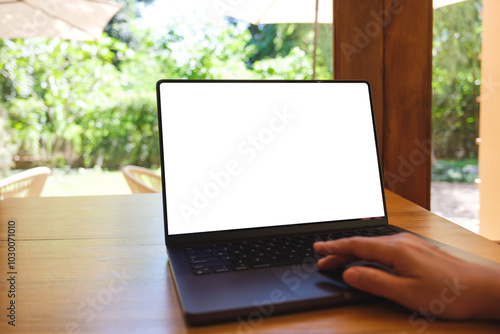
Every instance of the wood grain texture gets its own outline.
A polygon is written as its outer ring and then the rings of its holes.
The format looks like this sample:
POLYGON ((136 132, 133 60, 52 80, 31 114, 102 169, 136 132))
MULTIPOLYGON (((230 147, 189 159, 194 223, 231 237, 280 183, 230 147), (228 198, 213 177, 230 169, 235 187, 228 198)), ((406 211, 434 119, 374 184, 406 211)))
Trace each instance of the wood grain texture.
MULTIPOLYGON (((12 199, 0 201, 0 260, 5 264, 7 223, 10 219, 16 222, 17 282, 17 327, 9 327, 3 314, 0 323, 0 332, 5 333, 282 333, 402 333, 417 333, 419 328, 408 321, 411 312, 391 302, 383 301, 276 316, 249 323, 235 322, 195 328, 187 326, 181 313, 172 277, 168 269, 163 234, 163 221, 160 194, 138 194, 118 196, 12 199)), ((388 212, 391 223, 493 260, 500 263, 500 246, 441 218, 391 192, 387 192, 388 212)), ((468 333, 472 332, 493 333, 500 331, 500 323, 468 321, 462 322, 434 321, 429 323, 424 333, 468 333)), ((5 265, 1 267, 0 309, 4 310, 7 290, 5 265)))
POLYGON ((379 144, 385 179, 385 187, 426 208, 430 208, 430 196, 431 160, 430 155, 431 121, 432 25, 432 0, 347 0, 334 2, 334 71, 336 79, 364 79, 371 82, 374 108, 379 144))
POLYGON ((361 79, 370 81, 372 93, 372 99, 375 117, 380 154, 383 153, 384 120, 383 103, 384 96, 383 75, 384 68, 383 37, 383 24, 372 14, 381 12, 384 7, 384 0, 358 0, 354 1, 334 1, 334 36, 333 40, 334 64, 334 79, 361 79))
POLYGON ((432 78, 432 0, 411 1, 385 0, 385 9, 392 13, 390 22, 384 32, 384 158, 383 162, 386 179, 386 187, 420 205, 430 209, 431 153, 430 155, 432 94, 431 88, 432 78), (397 177, 390 178, 390 174, 397 177))

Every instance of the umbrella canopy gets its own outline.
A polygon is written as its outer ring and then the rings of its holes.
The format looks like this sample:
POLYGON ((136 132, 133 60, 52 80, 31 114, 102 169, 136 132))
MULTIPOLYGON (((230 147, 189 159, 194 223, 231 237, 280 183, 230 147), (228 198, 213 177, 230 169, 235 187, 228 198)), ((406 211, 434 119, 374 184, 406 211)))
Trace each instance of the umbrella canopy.
POLYGON ((467 0, 433 0, 433 6, 434 8, 438 8, 450 5, 461 2, 465 1, 467 0))
MULTIPOLYGON (((241 1, 235 6, 227 11, 226 15, 257 25, 262 24, 295 23, 315 23, 315 12, 316 0, 252 0, 250 1, 241 1)), ((317 23, 333 23, 333 0, 318 0, 318 14, 317 23)))
POLYGON ((71 40, 95 40, 101 37, 104 29, 108 23, 121 7, 120 5, 111 2, 98 0, 0 0, 0 37, 9 38, 19 38, 38 37, 59 38, 71 40))

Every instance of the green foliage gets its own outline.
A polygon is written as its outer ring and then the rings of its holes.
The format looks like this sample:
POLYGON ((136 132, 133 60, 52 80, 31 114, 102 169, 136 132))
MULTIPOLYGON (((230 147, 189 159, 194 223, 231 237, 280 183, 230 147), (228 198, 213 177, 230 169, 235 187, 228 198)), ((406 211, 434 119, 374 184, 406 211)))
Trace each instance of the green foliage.
MULTIPOLYGON (((313 40, 313 24, 245 25, 231 20, 224 26, 200 22, 195 27, 182 19, 170 23, 163 32, 151 31, 140 27, 138 5, 145 5, 155 0, 119 0, 125 6, 106 29, 109 34, 94 42, 71 42, 54 39, 0 40, 0 101, 10 117, 0 115, 0 147, 14 146, 0 152, 0 170, 5 169, 13 154, 37 157, 52 167, 67 165, 89 167, 97 165, 112 169, 128 164, 155 167, 159 164, 155 98, 153 94, 156 81, 161 78, 206 79, 308 79, 312 78, 313 40)), ((435 154, 438 158, 477 157, 477 149, 474 140, 477 135, 477 124, 480 65, 477 57, 480 51, 481 20, 479 14, 482 8, 481 0, 470 0, 463 3, 438 9, 434 12, 433 85, 433 137, 435 154)), ((317 78, 331 79, 332 67, 332 26, 321 24, 319 35, 317 78)))
MULTIPOLYGON (((255 62, 253 66, 255 72, 259 74, 261 78, 270 79, 302 80, 312 79, 313 74, 313 65, 312 54, 308 54, 303 50, 298 47, 294 47, 286 57, 278 56, 272 59, 266 59, 255 62)), ((316 79, 331 79, 331 71, 330 73, 326 67, 318 67, 316 79)))
POLYGON ((458 160, 437 160, 435 164, 432 167, 432 181, 460 182, 473 183, 478 177, 478 160, 474 158, 457 161, 458 160))
POLYGON ((7 112, 0 103, 0 177, 6 176, 12 164, 12 158, 14 151, 14 147, 12 143, 11 136, 11 132, 8 127, 7 120, 7 112))
POLYGON ((126 165, 131 164, 157 168, 160 164, 158 133, 157 112, 155 94, 137 94, 115 95, 106 105, 100 106, 86 113, 79 123, 88 125, 82 132, 83 159, 82 166, 104 166, 109 169, 118 169, 126 165))
MULTIPOLYGON (((155 0, 121 0, 125 7, 106 29, 113 37, 104 34, 100 40, 92 42, 64 41, 57 39, 0 40, 0 101, 8 112, 9 118, 0 116, 0 134, 2 140, 7 141, 7 133, 13 138, 15 154, 34 158, 51 167, 86 167, 101 166, 108 169, 116 169, 128 164, 154 168, 159 166, 158 130, 154 89, 157 80, 162 78, 205 79, 255 79, 259 78, 306 79, 312 77, 312 25, 280 25, 273 28, 272 43, 257 45, 250 29, 243 29, 237 24, 230 24, 223 27, 209 23, 191 27, 181 20, 173 23, 161 33, 138 27, 136 3, 147 3, 155 0), (265 46, 266 50, 258 50, 265 46)), ((326 46, 319 48, 318 78, 331 77, 331 59, 326 46)), ((13 152, 8 156, 1 152, 0 159, 10 162, 13 152)))
POLYGON ((104 31, 109 36, 125 43, 131 47, 137 47, 140 42, 140 37, 135 34, 133 26, 136 22, 136 18, 140 16, 140 11, 138 7, 141 5, 149 5, 157 0, 113 0, 122 6, 121 10, 113 17, 106 27, 104 31))
MULTIPOLYGON (((178 63, 179 68, 177 74, 180 78, 189 79, 248 79, 257 78, 258 76, 250 70, 246 68, 245 61, 248 57, 248 49, 245 45, 250 38, 250 34, 246 31, 241 31, 236 27, 231 25, 222 29, 213 26, 210 24, 204 27, 203 32, 191 30, 188 35, 202 34, 201 41, 191 44, 187 44, 183 50, 188 55, 183 61, 178 63)), ((164 58, 164 62, 171 62, 171 59, 164 58)))
MULTIPOLYGON (((312 69, 314 46, 314 24, 296 24, 292 23, 287 24, 249 25, 248 30, 251 34, 251 39, 247 42, 247 46, 250 50, 247 65, 251 69, 262 70, 262 66, 269 68, 260 73, 264 74, 269 73, 271 77, 287 79, 312 79, 312 69), (274 67, 280 67, 283 69, 273 72, 274 67), (298 62, 295 66, 293 62, 298 62), (289 70, 284 70, 285 66, 289 70)), ((317 79, 332 79, 333 68, 332 47, 332 24, 320 24, 318 29, 317 70, 317 79)))
POLYGON ((39 156, 43 160, 48 156, 49 164, 57 161, 72 164, 81 149, 81 132, 86 126, 77 122, 86 112, 103 103, 120 82, 120 73, 112 63, 114 59, 130 54, 125 44, 104 36, 100 40, 93 42, 71 42, 52 39, 3 40, 0 48, 1 70, 1 78, 0 85, 5 93, 2 97, 4 105, 9 111, 11 127, 16 131, 19 155, 39 156))
POLYGON ((434 13, 433 77, 433 144, 435 155, 439 158, 462 158, 477 157, 478 151, 475 139, 478 135, 478 113, 479 107, 476 99, 479 95, 480 81, 480 62, 477 58, 481 51, 481 43, 482 23, 480 17, 482 6, 482 0, 471 0, 462 3, 437 9, 434 13))

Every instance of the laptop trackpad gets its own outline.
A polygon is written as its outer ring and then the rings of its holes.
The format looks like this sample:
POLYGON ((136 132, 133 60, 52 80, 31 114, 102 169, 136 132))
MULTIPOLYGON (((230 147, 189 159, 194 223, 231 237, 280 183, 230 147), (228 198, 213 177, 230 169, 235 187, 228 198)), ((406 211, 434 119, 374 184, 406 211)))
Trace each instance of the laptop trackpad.
POLYGON ((305 263, 297 265, 273 268, 273 272, 296 296, 306 296, 313 297, 335 295, 339 294, 343 295, 347 292, 357 291, 343 282, 340 273, 319 271, 315 263, 305 263))

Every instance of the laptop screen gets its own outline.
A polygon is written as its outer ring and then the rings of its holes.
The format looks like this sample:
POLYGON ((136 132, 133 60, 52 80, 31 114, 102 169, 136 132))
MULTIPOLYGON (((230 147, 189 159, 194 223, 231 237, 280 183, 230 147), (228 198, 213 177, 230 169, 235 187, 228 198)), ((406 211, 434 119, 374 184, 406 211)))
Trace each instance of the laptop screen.
POLYGON ((163 165, 168 235, 231 230, 381 217, 385 214, 368 83, 363 82, 253 81, 166 81, 160 82, 158 87, 162 141, 163 165))

